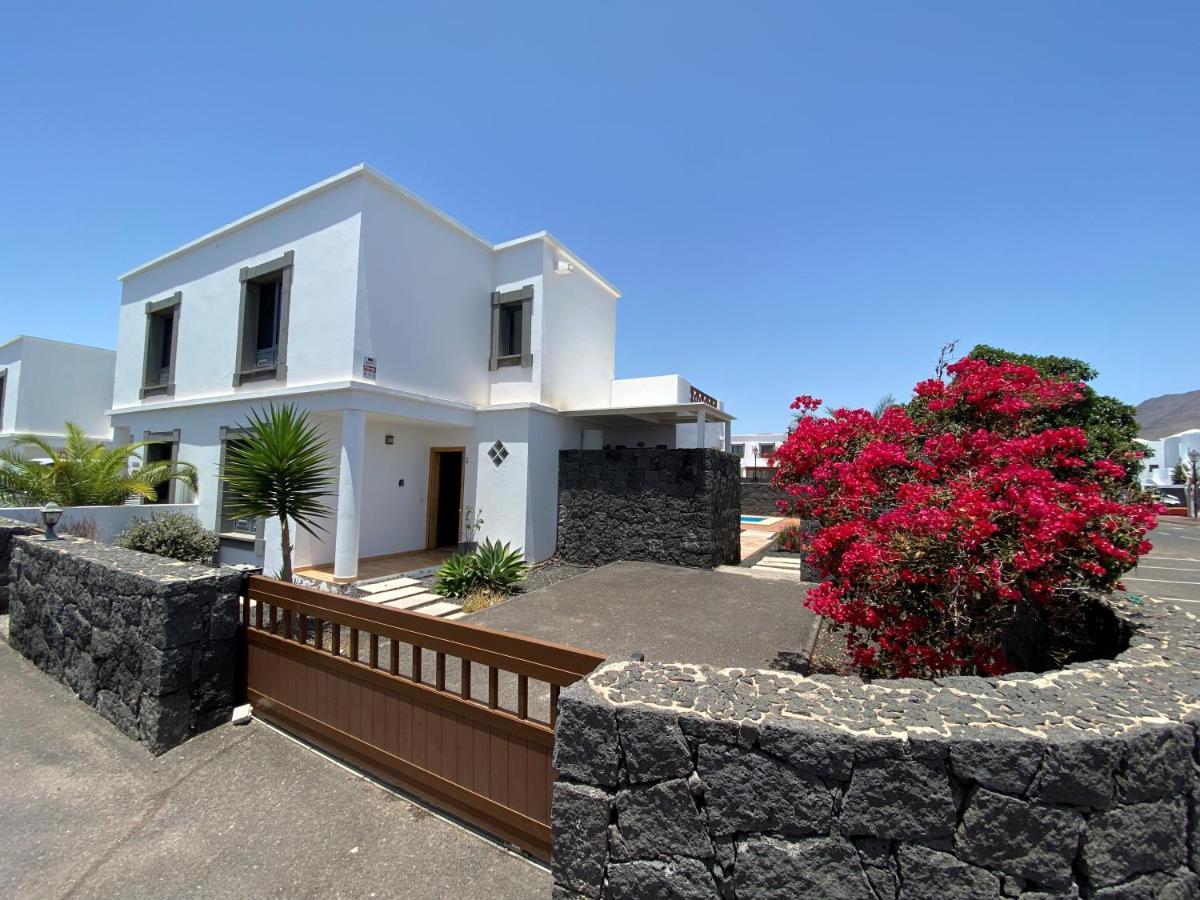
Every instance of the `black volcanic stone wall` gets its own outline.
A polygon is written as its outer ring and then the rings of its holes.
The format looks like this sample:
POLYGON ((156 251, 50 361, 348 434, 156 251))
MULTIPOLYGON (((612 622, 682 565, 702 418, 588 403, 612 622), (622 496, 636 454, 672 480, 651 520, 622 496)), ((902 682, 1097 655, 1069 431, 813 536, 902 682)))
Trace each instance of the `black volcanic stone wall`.
POLYGON ((620 560, 648 561, 683 566, 709 568, 740 561, 740 481, 737 457, 713 449, 630 449, 622 450, 560 450, 557 553, 563 560, 588 565, 601 565, 620 560))
POLYGON ((16 536, 36 533, 36 529, 28 524, 9 519, 0 518, 0 615, 8 613, 9 606, 10 565, 13 546, 13 539, 16 536))
POLYGON ((828 900, 1140 898, 1200 897, 1197 764, 1200 754, 1200 618, 1161 601, 1112 599, 1112 609, 1135 630, 1129 648, 1115 659, 1079 663, 1054 673, 889 681, 666 663, 613 662, 562 692, 557 723, 552 818, 555 898, 822 898, 828 900))
POLYGON ((789 496, 782 490, 774 486, 769 480, 765 481, 741 480, 741 513, 749 515, 776 516, 782 516, 786 514, 780 511, 779 501, 790 500, 789 496))
POLYGON ((41 669, 68 685, 74 693, 129 736, 145 743, 152 753, 160 754, 199 732, 228 720, 234 702, 240 572, 184 563, 77 538, 46 542, 39 536, 12 538, 9 642, 41 669))

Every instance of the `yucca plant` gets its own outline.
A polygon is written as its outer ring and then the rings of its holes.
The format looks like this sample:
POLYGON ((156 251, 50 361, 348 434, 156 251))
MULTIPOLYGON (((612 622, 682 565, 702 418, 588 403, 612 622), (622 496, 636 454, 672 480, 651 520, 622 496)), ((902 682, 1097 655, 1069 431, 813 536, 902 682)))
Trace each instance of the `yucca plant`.
POLYGON ((324 530, 318 520, 329 517, 330 511, 323 498, 331 495, 334 482, 327 441, 305 412, 290 404, 278 407, 272 404, 265 413, 252 409, 243 434, 228 445, 223 480, 229 487, 228 513, 235 518, 279 518, 282 564, 278 579, 289 582, 292 578, 292 548, 290 522, 312 535, 324 530))
POLYGON ((55 447, 42 438, 32 434, 18 435, 8 449, 0 450, 0 501, 21 505, 41 505, 53 501, 65 507, 123 504, 131 495, 151 501, 157 500, 157 487, 165 482, 180 481, 195 490, 198 482, 196 468, 188 463, 173 461, 154 462, 131 470, 128 463, 151 442, 134 442, 118 446, 106 447, 103 442, 89 439, 78 424, 67 422, 65 426, 66 438, 63 448, 55 447))

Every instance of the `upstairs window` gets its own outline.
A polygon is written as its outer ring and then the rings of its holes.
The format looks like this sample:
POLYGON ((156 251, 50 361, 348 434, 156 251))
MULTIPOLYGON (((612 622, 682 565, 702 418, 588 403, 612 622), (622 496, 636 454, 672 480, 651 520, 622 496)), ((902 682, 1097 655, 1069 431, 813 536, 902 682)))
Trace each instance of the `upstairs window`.
POLYGON ((0 370, 0 431, 4 430, 5 397, 7 380, 6 375, 6 370, 0 370))
POLYGON ((494 370, 504 366, 532 366, 531 337, 531 325, 533 286, 527 285, 519 289, 505 292, 492 292, 491 297, 492 319, 489 369, 494 370))
POLYGON ((744 457, 745 451, 745 445, 742 443, 736 443, 731 445, 731 453, 738 458, 744 457))
POLYGON ((238 353, 233 382, 235 386, 254 380, 286 380, 286 348, 292 274, 293 252, 289 252, 282 257, 254 267, 242 268, 240 276, 242 287, 239 329, 238 353))
POLYGON ((775 452, 776 448, 776 443, 761 443, 759 446, 758 454, 760 458, 764 458, 775 452))
POLYGON ((141 391, 141 398, 161 395, 169 396, 175 393, 175 363, 178 340, 178 329, 182 295, 180 291, 165 300, 148 303, 146 307, 146 329, 143 385, 141 391))

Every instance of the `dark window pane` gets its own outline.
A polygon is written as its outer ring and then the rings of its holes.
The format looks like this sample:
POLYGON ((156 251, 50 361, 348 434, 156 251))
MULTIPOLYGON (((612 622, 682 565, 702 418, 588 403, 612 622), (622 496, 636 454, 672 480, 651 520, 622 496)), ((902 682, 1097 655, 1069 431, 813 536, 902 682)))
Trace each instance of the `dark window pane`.
POLYGON ((513 356, 522 354, 522 310, 520 305, 512 305, 501 308, 500 323, 499 350, 500 356, 513 356))
POLYGON ((278 325, 282 280, 275 280, 271 282, 260 284, 258 294, 255 351, 274 350, 278 343, 278 325))
POLYGON ((169 370, 172 350, 174 318, 173 314, 157 316, 161 329, 159 365, 162 370, 169 370))

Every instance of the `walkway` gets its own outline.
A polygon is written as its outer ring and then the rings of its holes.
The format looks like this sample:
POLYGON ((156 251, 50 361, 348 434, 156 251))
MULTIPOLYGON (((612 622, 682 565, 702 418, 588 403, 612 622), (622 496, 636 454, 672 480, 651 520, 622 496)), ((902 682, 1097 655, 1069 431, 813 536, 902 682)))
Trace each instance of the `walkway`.
POLYGON ((0 780, 0 811, 5 847, 0 859, 0 896, 49 898, 442 897, 479 898, 546 898, 552 881, 543 869, 334 764, 258 722, 215 729, 156 759, 5 645, 0 645, 0 752, 5 774, 0 780))

